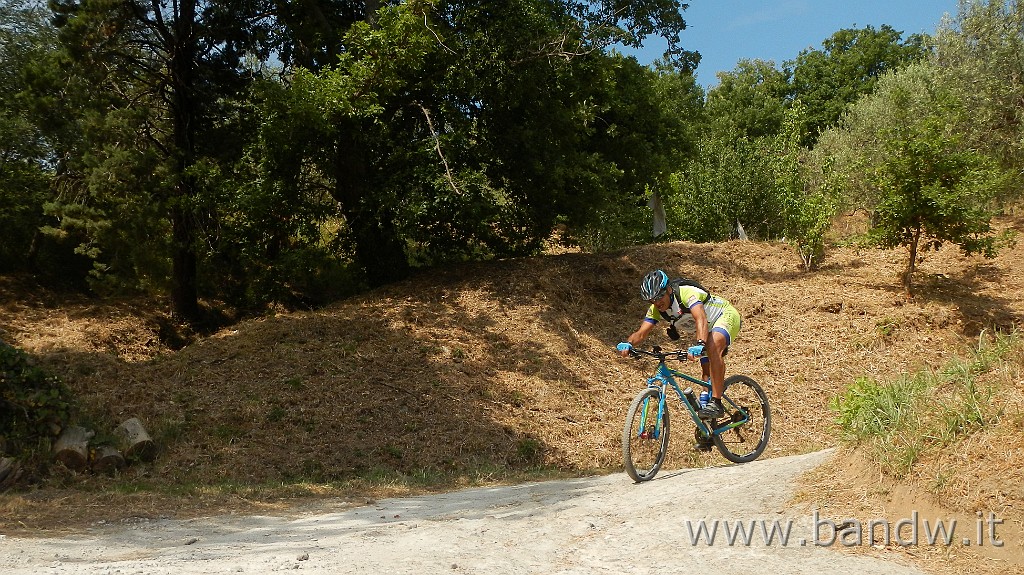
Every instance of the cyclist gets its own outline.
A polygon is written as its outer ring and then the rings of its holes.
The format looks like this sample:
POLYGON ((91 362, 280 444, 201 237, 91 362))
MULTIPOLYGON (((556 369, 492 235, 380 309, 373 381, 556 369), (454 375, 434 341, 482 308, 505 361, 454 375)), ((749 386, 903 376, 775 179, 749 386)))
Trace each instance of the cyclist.
POLYGON ((620 352, 623 357, 628 356, 630 348, 642 343, 660 320, 664 319, 670 322, 668 330, 669 338, 678 339, 677 325, 687 312, 693 316, 696 343, 687 350, 691 359, 700 358, 704 380, 710 377, 712 386, 711 400, 697 412, 701 419, 713 419, 724 415, 721 399, 724 393, 725 366, 724 359, 730 344, 740 333, 741 317, 737 310, 725 299, 712 295, 702 288, 679 281, 670 281, 668 276, 663 270, 654 270, 646 275, 641 282, 641 297, 651 304, 638 329, 628 337, 624 345, 619 345, 620 352))

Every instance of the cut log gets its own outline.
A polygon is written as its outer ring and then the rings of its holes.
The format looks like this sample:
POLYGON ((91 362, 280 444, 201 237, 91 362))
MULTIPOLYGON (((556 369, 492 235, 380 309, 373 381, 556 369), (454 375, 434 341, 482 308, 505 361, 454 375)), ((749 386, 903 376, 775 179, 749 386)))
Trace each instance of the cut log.
POLYGON ((112 473, 124 467, 125 463, 125 459, 119 450, 112 446, 104 445, 96 448, 92 454, 92 471, 99 473, 112 473))
POLYGON ((125 421, 115 429, 115 434, 122 440, 124 457, 129 460, 153 461, 156 454, 156 445, 138 418, 133 417, 125 421))
POLYGON ((22 474, 22 469, 20 464, 15 458, 2 458, 0 461, 0 492, 6 491, 9 488, 13 487, 18 481, 22 474))
POLYGON ((13 458, 6 457, 1 459, 0 460, 0 484, 15 470, 16 466, 16 460, 13 458))
POLYGON ((57 441, 54 448, 56 459, 70 469, 76 471, 84 470, 88 464, 88 443, 95 433, 80 426, 69 426, 62 432, 57 441))

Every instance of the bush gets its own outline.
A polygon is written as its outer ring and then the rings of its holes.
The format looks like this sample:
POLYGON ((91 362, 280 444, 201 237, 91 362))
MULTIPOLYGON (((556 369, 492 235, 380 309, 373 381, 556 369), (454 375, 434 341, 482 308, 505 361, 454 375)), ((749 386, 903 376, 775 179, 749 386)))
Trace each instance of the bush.
POLYGON ((0 446, 5 454, 28 460, 42 452, 49 452, 49 441, 58 434, 69 417, 70 405, 69 392, 59 378, 48 374, 31 362, 29 355, 0 341, 0 446))
POLYGON ((783 130, 778 134, 750 139, 742 136, 715 134, 699 140, 695 157, 680 171, 670 175, 668 188, 665 192, 670 231, 673 237, 698 242, 722 241, 729 239, 739 223, 750 238, 764 240, 794 237, 806 266, 811 267, 821 259, 823 252, 823 231, 831 220, 832 208, 826 197, 806 193, 803 177, 800 172, 800 155, 798 126, 801 111, 796 109, 786 115, 783 130))

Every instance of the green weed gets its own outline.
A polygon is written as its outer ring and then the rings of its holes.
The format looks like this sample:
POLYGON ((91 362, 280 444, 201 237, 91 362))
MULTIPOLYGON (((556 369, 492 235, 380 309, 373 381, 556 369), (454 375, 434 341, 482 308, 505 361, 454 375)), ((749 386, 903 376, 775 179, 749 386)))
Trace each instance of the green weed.
POLYGON ((897 478, 907 474, 924 453, 931 449, 946 448, 978 429, 996 422, 1004 414, 992 400, 998 395, 1000 379, 989 374, 1007 371, 1006 358, 1019 354, 1022 346, 1018 335, 1010 334, 980 340, 977 350, 968 358, 953 358, 939 371, 924 370, 891 382, 878 382, 869 378, 858 378, 846 391, 831 402, 844 441, 867 447, 885 471, 897 478))

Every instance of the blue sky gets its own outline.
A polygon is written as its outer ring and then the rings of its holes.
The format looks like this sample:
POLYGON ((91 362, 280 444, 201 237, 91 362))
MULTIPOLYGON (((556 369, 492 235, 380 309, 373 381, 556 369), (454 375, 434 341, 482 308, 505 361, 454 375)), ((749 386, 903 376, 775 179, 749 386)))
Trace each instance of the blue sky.
MULTIPOLYGON (((957 12, 958 0, 688 0, 690 6, 683 14, 688 27, 681 35, 682 47, 702 53, 702 60, 696 73, 698 82, 707 88, 717 84, 716 72, 733 70, 740 59, 758 59, 774 61, 777 67, 781 67, 784 61, 793 60, 802 50, 810 48, 821 49, 821 43, 839 29, 889 25, 903 33, 904 38, 914 33, 934 33, 945 13, 953 15, 957 12)), ((664 41, 657 43, 649 40, 649 45, 639 52, 627 50, 623 53, 636 55, 641 63, 648 64, 661 56, 664 50, 664 41)))

